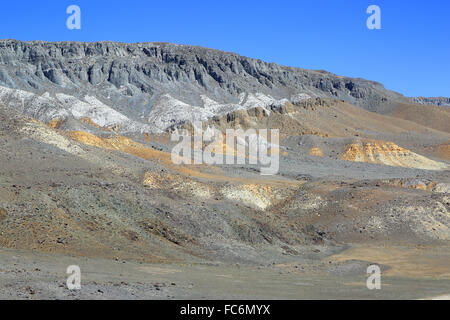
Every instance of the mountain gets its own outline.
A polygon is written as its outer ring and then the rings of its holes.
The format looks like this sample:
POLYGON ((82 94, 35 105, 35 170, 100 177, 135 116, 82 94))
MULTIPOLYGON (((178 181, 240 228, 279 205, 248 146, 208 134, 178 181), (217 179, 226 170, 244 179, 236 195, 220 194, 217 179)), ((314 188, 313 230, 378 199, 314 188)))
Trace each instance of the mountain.
MULTIPOLYGON (((24 99, 24 112, 47 123, 51 117, 91 116, 95 113, 102 113, 96 120, 107 126, 116 121, 129 131, 163 131, 175 121, 192 120, 204 120, 218 114, 225 114, 230 111, 282 103, 286 100, 295 101, 304 97, 322 97, 342 100, 370 111, 381 113, 392 112, 399 102, 412 103, 411 99, 386 89, 380 83, 334 75, 325 71, 315 71, 283 66, 245 57, 232 53, 198 47, 165 43, 143 43, 131 44, 107 42, 88 43, 60 42, 53 43, 37 41, 27 42, 3 39, 0 43, 0 86, 27 91, 21 94, 15 93, 19 99, 24 99), (68 108, 67 103, 78 106, 68 108), (104 113, 112 114, 108 117, 104 113)), ((10 90, 2 93, 4 103, 6 95, 14 95, 10 90)))
MULTIPOLYGON (((434 294, 448 292, 450 223, 450 110, 443 99, 409 98, 388 90, 377 82, 334 75, 325 71, 315 71, 282 66, 211 49, 163 43, 82 43, 3 40, 0 44, 0 242, 0 267, 11 274, 22 272, 22 268, 8 266, 8 261, 17 261, 18 252, 45 253, 46 261, 78 263, 79 256, 89 257, 92 266, 107 266, 112 273, 99 280, 94 271, 91 278, 101 284, 109 296, 121 297, 115 290, 149 292, 141 285, 161 272, 165 282, 172 283, 170 270, 184 268, 179 277, 189 279, 172 289, 174 297, 210 296, 210 291, 198 286, 198 278, 213 279, 210 283, 242 271, 236 264, 250 268, 255 275, 274 275, 274 286, 288 282, 293 293, 298 291, 298 275, 308 282, 318 276, 317 291, 339 284, 338 294, 358 295, 352 290, 359 282, 368 295, 363 278, 369 265, 376 263, 383 267, 383 283, 402 278, 401 287, 387 285, 380 294, 396 296, 407 284, 413 293, 419 280, 427 279, 427 290, 434 294), (279 141, 263 140, 279 161, 279 170, 272 175, 260 175, 263 165, 250 163, 250 155, 241 157, 246 163, 224 164, 176 164, 171 157, 177 142, 171 141, 171 133, 181 128, 192 130, 191 120, 201 120, 203 127, 225 133, 227 129, 279 129, 279 141), (124 274, 136 274, 136 269, 143 272, 142 280, 124 274), (285 270, 294 280, 286 281, 285 270)), ((34 286, 46 294, 58 290, 56 297, 71 297, 59 290, 60 278, 53 273, 45 276, 59 279, 50 287, 31 263, 38 256, 20 260, 27 272, 26 284, 15 285, 19 293, 25 286, 34 286)), ((236 155, 237 146, 218 140, 215 155, 236 155)), ((261 137, 256 133, 236 143, 242 147, 261 137)), ((168 287, 152 293, 153 297, 165 298, 168 287)), ((195 146, 195 151, 205 151, 210 145, 195 146)), ((9 297, 9 287, 5 287, 0 297, 9 297)))

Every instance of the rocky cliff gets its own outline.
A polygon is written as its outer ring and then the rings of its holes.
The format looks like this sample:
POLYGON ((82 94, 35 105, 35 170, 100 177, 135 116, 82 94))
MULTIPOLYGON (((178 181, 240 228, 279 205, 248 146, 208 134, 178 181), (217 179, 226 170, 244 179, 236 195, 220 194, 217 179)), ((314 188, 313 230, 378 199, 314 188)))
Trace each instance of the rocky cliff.
POLYGON ((397 101, 409 101, 409 99, 386 89, 377 82, 338 76, 324 71, 314 71, 283 66, 245 57, 232 53, 198 47, 163 43, 143 43, 131 44, 107 42, 87 43, 63 42, 52 43, 39 41, 27 42, 3 39, 0 43, 0 86, 35 93, 33 100, 49 97, 50 101, 41 101, 39 108, 26 98, 22 106, 29 115, 42 118, 44 109, 56 116, 56 109, 67 110, 64 100, 76 98, 79 104, 90 104, 95 99, 94 107, 102 109, 107 106, 135 123, 132 127, 156 126, 163 130, 171 121, 185 120, 187 114, 198 114, 198 120, 203 120, 213 114, 224 113, 238 109, 274 104, 285 99, 294 100, 306 96, 328 97, 343 100, 371 111, 388 112, 397 101))

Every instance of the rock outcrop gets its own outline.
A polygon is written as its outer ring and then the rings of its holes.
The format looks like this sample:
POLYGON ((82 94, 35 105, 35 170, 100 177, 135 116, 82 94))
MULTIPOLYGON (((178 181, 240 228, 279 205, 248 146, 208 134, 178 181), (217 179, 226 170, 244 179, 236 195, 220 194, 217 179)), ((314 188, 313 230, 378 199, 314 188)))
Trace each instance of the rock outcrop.
POLYGON ((270 103, 282 99, 288 99, 294 103, 297 97, 304 95, 340 99, 372 111, 382 112, 391 108, 396 101, 411 101, 401 95, 386 89, 380 84, 372 81, 338 76, 324 71, 315 71, 283 66, 241 56, 237 54, 198 47, 165 43, 141 43, 133 44, 106 42, 89 43, 59 42, 54 43, 37 41, 27 42, 12 40, 1 40, 0 45, 0 86, 37 93, 36 99, 47 92, 52 98, 56 94, 67 94, 83 101, 86 96, 94 98, 132 120, 147 123, 152 110, 160 106, 165 110, 169 108, 181 108, 185 106, 195 106, 201 109, 219 105, 226 109, 233 109, 237 105, 250 105, 254 107, 256 103, 270 103))
POLYGON ((345 152, 342 154, 341 159, 350 161, 363 162, 411 168, 415 168, 429 170, 442 170, 448 167, 445 163, 438 162, 427 158, 423 156, 401 147, 392 142, 374 141, 358 141, 349 145, 345 152))
POLYGON ((450 107, 450 98, 446 97, 417 97, 413 99, 414 103, 429 105, 434 105, 441 106, 450 107))

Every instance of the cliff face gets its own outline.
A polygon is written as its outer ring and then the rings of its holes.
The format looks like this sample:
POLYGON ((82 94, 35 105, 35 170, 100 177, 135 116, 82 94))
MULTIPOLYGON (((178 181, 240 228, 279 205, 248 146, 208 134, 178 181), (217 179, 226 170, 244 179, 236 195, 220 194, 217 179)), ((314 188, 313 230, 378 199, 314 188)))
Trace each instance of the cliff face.
POLYGON ((147 103, 152 104, 160 95, 167 94, 185 103, 192 105, 202 105, 201 94, 219 103, 238 103, 240 94, 252 94, 261 93, 277 99, 285 98, 289 99, 298 94, 305 93, 313 96, 334 97, 373 111, 383 111, 393 101, 404 98, 400 95, 385 89, 381 84, 370 81, 337 76, 323 71, 313 71, 283 66, 212 49, 164 43, 147 43, 129 44, 108 42, 88 43, 63 42, 57 43, 37 42, 24 42, 12 40, 1 40, 0 45, 0 85, 8 87, 40 92, 50 90, 63 92, 77 95, 91 93, 121 104, 127 101, 129 106, 147 103))
POLYGON ((8 105, 12 103, 24 113, 45 122, 68 117, 88 117, 103 125, 120 125, 124 131, 163 131, 175 124, 187 121, 203 121, 239 110, 259 107, 268 108, 313 97, 339 99, 367 110, 385 114, 391 114, 400 103, 419 103, 447 105, 449 99, 408 98, 387 89, 377 82, 334 75, 325 71, 317 71, 288 67, 245 57, 232 53, 198 47, 165 43, 142 43, 132 44, 108 42, 86 43, 0 40, 0 102, 8 105))

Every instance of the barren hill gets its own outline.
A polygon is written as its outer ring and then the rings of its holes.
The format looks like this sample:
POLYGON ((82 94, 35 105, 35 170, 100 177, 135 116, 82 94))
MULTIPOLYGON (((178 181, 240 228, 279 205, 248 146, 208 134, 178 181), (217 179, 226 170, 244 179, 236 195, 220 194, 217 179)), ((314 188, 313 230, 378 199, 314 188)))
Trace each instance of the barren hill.
MULTIPOLYGON (((450 158, 450 108, 426 104, 428 100, 408 98, 386 89, 376 82, 339 76, 326 72, 286 67, 211 49, 162 43, 56 43, 1 40, 0 45, 0 212, 0 246, 11 249, 123 261, 182 264, 200 263, 209 267, 211 263, 256 265, 266 268, 274 266, 292 273, 300 264, 306 278, 320 271, 320 277, 332 274, 365 275, 364 266, 374 263, 386 264, 395 277, 406 269, 406 277, 428 277, 445 284, 450 280, 447 260, 437 263, 441 253, 446 260, 450 235, 450 158), (265 141, 279 158, 279 171, 273 176, 261 176, 261 166, 252 164, 176 165, 170 155, 176 142, 170 141, 170 134, 180 129, 192 129, 191 120, 200 121, 204 129, 279 129, 280 142, 265 141), (416 271, 416 261, 437 267, 416 271), (417 248, 433 248, 433 256, 418 252, 417 248), (395 261, 389 253, 411 252, 395 261)), ((219 142, 219 154, 236 154, 236 149, 219 142)), ((354 278, 348 277, 348 285, 355 286, 354 278)))

